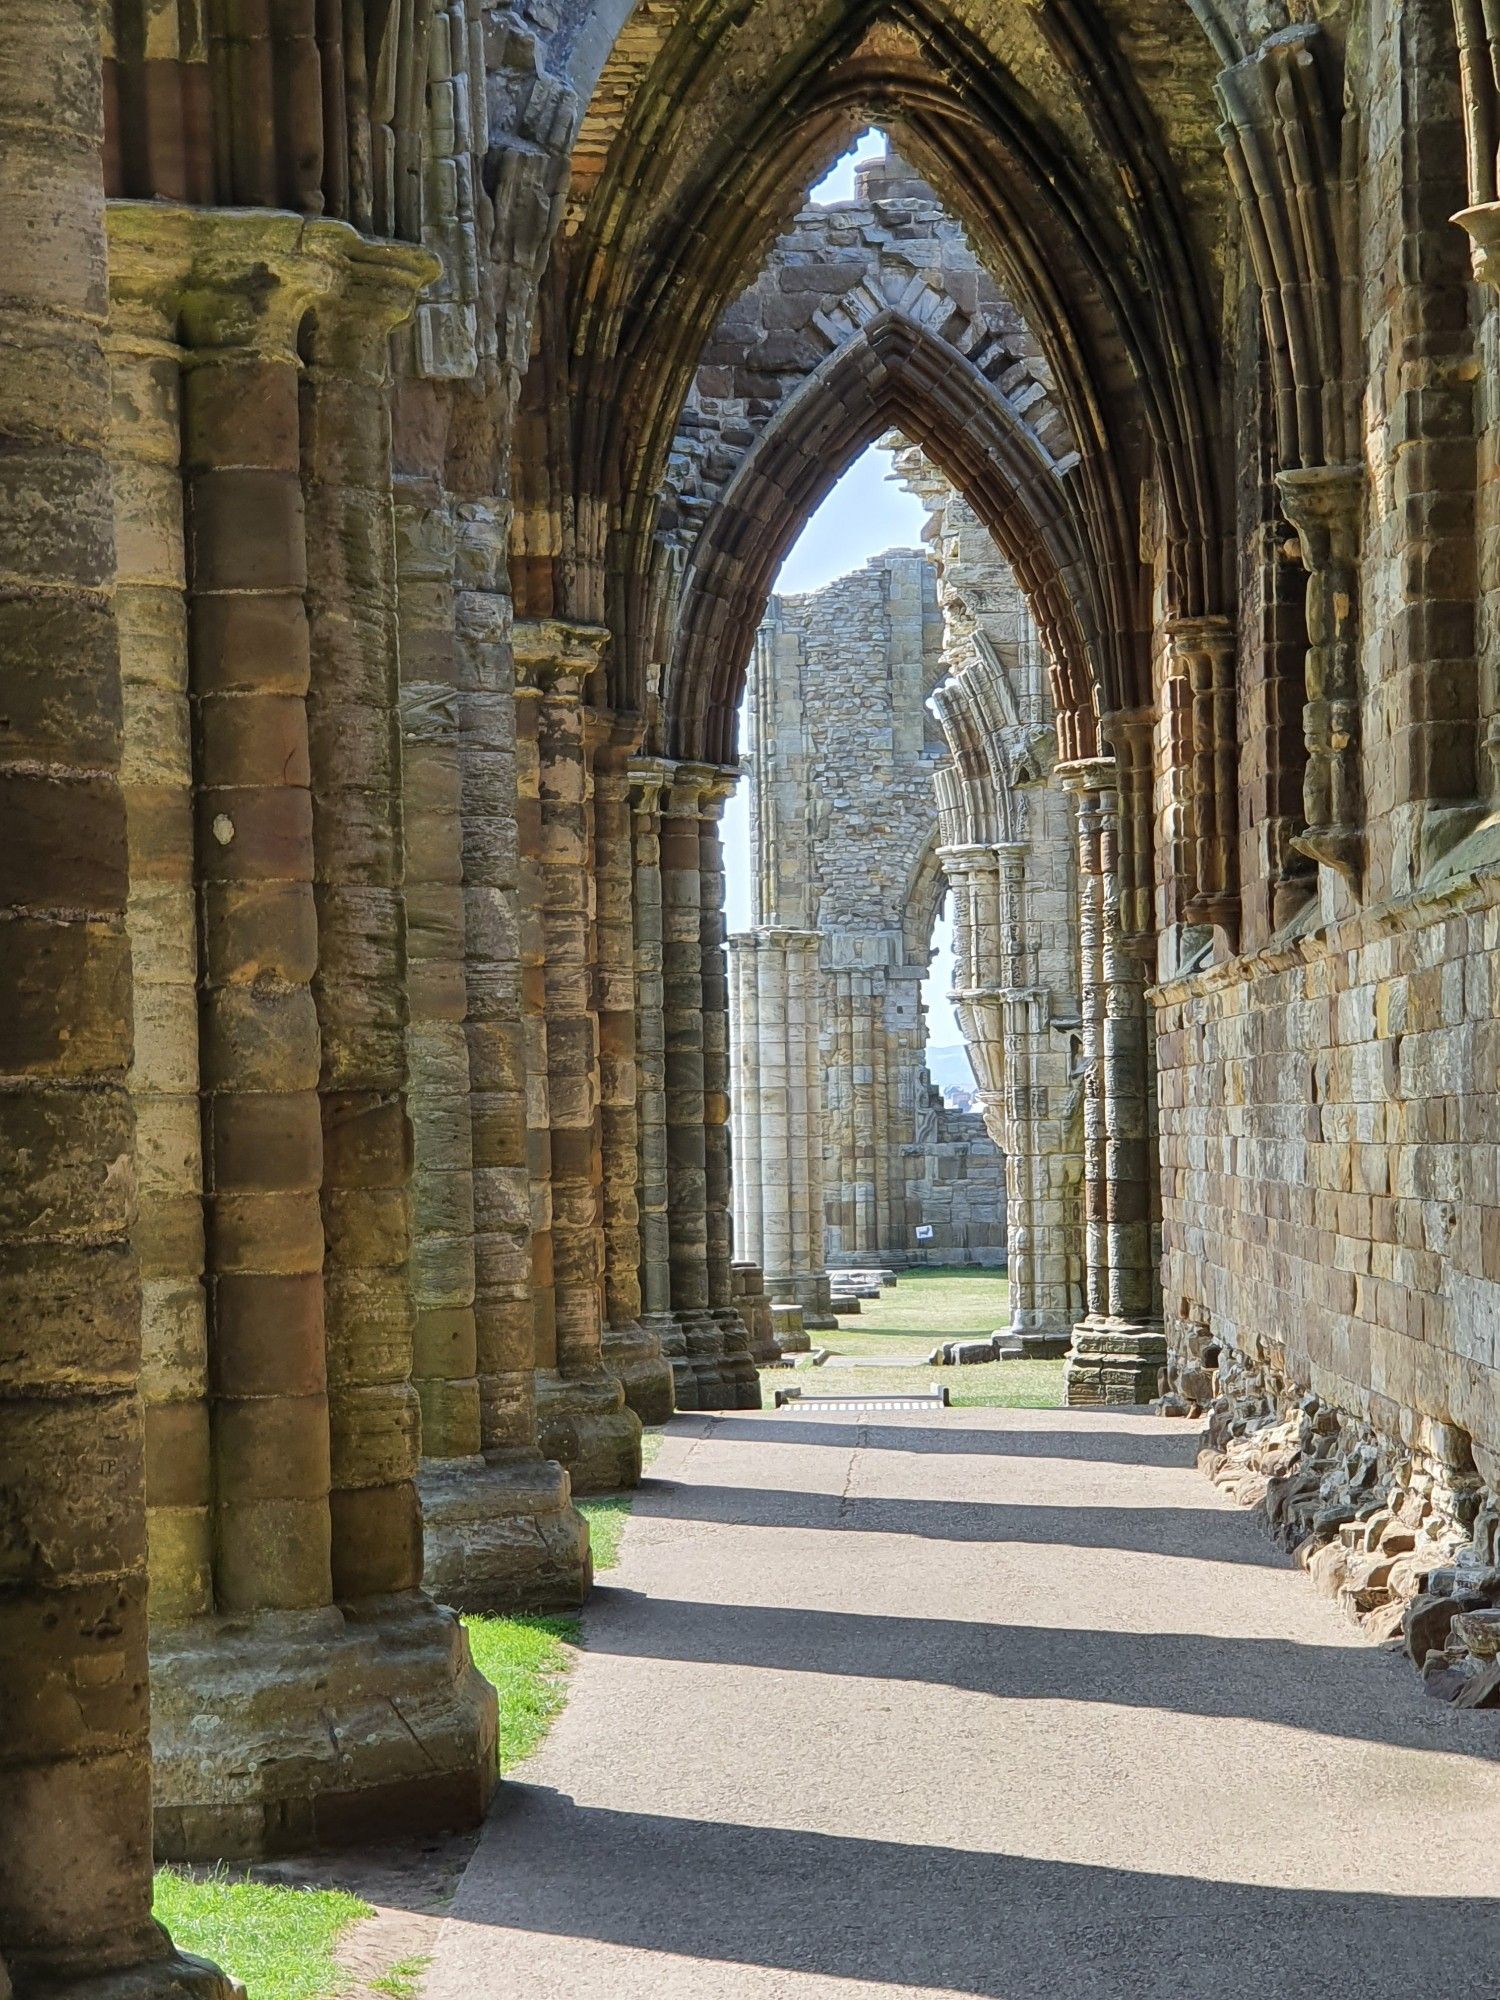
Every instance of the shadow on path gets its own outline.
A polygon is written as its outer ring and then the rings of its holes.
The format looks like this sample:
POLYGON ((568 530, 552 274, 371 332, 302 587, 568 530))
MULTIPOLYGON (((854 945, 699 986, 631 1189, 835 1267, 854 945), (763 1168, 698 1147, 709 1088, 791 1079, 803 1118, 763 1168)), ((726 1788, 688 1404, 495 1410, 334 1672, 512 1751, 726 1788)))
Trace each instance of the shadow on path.
POLYGON ((1242 1995, 1247 2000, 1408 2000, 1408 1995, 1485 1992, 1500 1928, 1500 1901, 1468 1897, 1423 1898, 1378 1890, 1350 1893, 1261 1886, 1053 1860, 578 1806, 565 1792, 512 1784, 486 1849, 461 1890, 454 1915, 467 1922, 553 1937, 596 1940, 705 1962, 695 1984, 670 1991, 732 1996, 736 1964, 1009 2000, 1204 2000, 1242 1995))
POLYGON ((1287 1561, 1245 1515, 1222 1508, 1204 1482, 1208 1502, 1202 1508, 1114 1505, 1077 1506, 841 1495, 780 1488, 748 1488, 663 1482, 643 1483, 637 1505, 641 1516, 776 1529, 868 1532, 961 1543, 1049 1545, 1156 1555, 1184 1560, 1284 1568, 1287 1561))
MULTIPOLYGON (((836 1448, 964 1456, 1069 1459, 1180 1470, 1192 1469, 1200 1442, 1200 1426, 1186 1423, 1172 1434, 1101 1429, 1031 1430, 918 1424, 898 1425, 858 1420, 831 1422, 817 1417, 765 1416, 712 1417, 711 1437, 721 1441, 831 1446, 836 1448)), ((706 1420, 688 1412, 673 1421, 685 1425, 706 1420)), ((955 1407, 953 1417, 976 1414, 955 1407)))
POLYGON ((1016 1702, 1053 1701, 1104 1704, 1223 1719, 1234 1717, 1327 1735, 1500 1762, 1500 1732, 1485 1715, 1464 1716, 1426 1699, 1404 1662, 1382 1658, 1352 1633, 1348 1645, 1310 1645, 1272 1638, 991 1623, 792 1607, 763 1607, 658 1597, 616 1587, 596 1592, 597 1613, 585 1630, 588 1651, 622 1657, 928 1683, 1016 1702))

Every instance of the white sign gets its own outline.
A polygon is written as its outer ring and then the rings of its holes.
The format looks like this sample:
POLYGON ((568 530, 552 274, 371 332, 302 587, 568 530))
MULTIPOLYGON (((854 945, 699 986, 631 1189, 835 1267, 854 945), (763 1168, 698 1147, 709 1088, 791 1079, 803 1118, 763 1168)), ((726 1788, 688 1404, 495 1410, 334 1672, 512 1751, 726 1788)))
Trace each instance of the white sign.
POLYGON ((915 1237, 918 1242, 929 1242, 933 1240, 935 1228, 931 1225, 916 1225, 915 1230, 915 1237))

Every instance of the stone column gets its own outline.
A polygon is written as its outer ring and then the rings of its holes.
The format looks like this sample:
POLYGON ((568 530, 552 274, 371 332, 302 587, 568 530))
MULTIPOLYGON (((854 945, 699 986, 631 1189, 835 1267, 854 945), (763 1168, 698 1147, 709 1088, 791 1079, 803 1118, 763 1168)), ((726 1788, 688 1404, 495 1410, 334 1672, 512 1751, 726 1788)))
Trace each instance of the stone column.
POLYGON ((475 1612, 558 1608, 581 1603, 591 1580, 587 1528, 571 1504, 569 1475, 537 1450, 533 1392, 529 1209, 518 961, 514 733, 504 524, 496 511, 413 490, 398 505, 411 1116, 413 1127, 413 1283, 416 1318, 415 1376, 422 1409, 425 1586, 444 1602, 475 1612))
POLYGON ((1052 1022, 1052 997, 1041 977, 1039 922, 1033 909, 1028 867, 1033 849, 1026 843, 1002 843, 995 850, 999 866, 1000 971, 1007 1068, 1005 1137, 1011 1315, 1010 1332, 1022 1354, 1049 1355, 1067 1352, 1074 1318, 1068 1267, 1069 1159, 1074 1159, 1066 1130, 1066 1059, 1056 1051, 1052 1022))
POLYGON ((724 804, 737 783, 737 772, 719 771, 701 793, 700 844, 700 933, 703 1003, 705 1210, 705 1242, 710 1313, 723 1334, 723 1373, 731 1389, 733 1407, 760 1409, 760 1388, 745 1321, 733 1303, 732 1171, 730 1124, 729 988, 725 946, 725 882, 720 825, 724 804))
POLYGON ((638 1197, 639 1147, 633 837, 629 760, 640 733, 633 719, 591 716, 593 788, 592 850, 596 899, 594 948, 600 1054, 600 1115, 603 1194, 605 1323, 603 1337, 603 1365, 622 1383, 628 1406, 644 1424, 662 1424, 674 1413, 673 1370, 662 1351, 659 1333, 643 1324, 640 1206, 638 1197))
POLYGON ((1183 915, 1186 922, 1224 927, 1232 944, 1237 943, 1239 918, 1237 820, 1239 781, 1234 627, 1226 616, 1171 620, 1167 627, 1168 640, 1190 694, 1192 873, 1183 915))
POLYGON ((1357 884, 1363 865, 1363 792, 1360 765, 1359 560, 1365 473, 1362 466, 1337 464, 1305 467, 1278 473, 1277 484, 1284 512, 1297 533, 1308 578, 1305 609, 1308 640, 1304 724, 1307 760, 1304 782, 1306 829, 1291 845, 1357 884))
POLYGON ((724 1330, 713 1316, 709 1274, 707 1141, 706 1137, 701 835, 704 794, 718 777, 709 765, 674 764, 662 796, 661 865, 663 936, 663 988, 669 1253, 671 1308, 685 1335, 687 1361, 698 1384, 697 1408, 737 1407, 737 1389, 724 1367, 724 1330))
POLYGON ((116 596, 124 703, 123 779, 130 850, 128 924, 134 970, 134 1057, 130 1082, 137 1123, 138 1201, 133 1237, 142 1277, 142 1391, 145 1409, 149 1562, 152 1618, 180 1621, 212 1609, 213 1535, 204 1264, 191 729, 189 712, 181 467, 181 350, 176 341, 178 300, 192 260, 192 220, 180 210, 160 219, 134 205, 117 205, 110 213, 111 326, 107 340, 113 413, 111 444, 118 574, 116 596))
POLYGON ((828 1275, 823 1263, 821 1070, 816 1058, 820 941, 818 933, 767 926, 729 939, 736 980, 731 1034, 736 1142, 734 1186, 737 1247, 763 1270, 767 1294, 774 1302, 800 1304, 807 1324, 831 1323, 828 1275))
POLYGON ((1064 1392, 1069 1404, 1137 1404, 1151 1399, 1165 1358, 1152 1251, 1152 1169, 1144 958, 1121 926, 1119 773, 1113 757, 1060 766, 1063 782, 1077 800, 1079 844, 1080 980, 1084 1074, 1084 1147, 1087 1317, 1074 1329, 1064 1392))
POLYGON ((102 178, 98 8, 68 0, 26 0, 0 10, 0 261, 4 273, 0 365, 0 655, 5 659, 5 727, 0 749, 0 1158, 28 1166, 0 1178, 0 1671, 0 1992, 96 1994, 115 2000, 221 1995, 236 1990, 209 1965, 179 1956, 151 1917, 151 1784, 148 1742, 146 1519, 140 1395, 142 1291, 130 1240, 135 1199, 135 1134, 128 1082, 132 1026, 126 813, 121 791, 121 688, 114 601, 115 541, 108 462, 109 380, 100 338, 108 307, 102 178))
POLYGON ((585 750, 583 694, 608 638, 602 629, 530 620, 514 628, 518 704, 535 718, 517 738, 536 733, 538 810, 521 835, 532 839, 530 880, 540 918, 541 980, 530 972, 532 1005, 540 1009, 539 1045, 545 1049, 547 1118, 546 1168, 553 1307, 551 1343, 542 1331, 537 1354, 538 1434, 542 1449, 566 1467, 578 1492, 612 1491, 639 1481, 641 1425, 602 1359, 603 1234, 598 1024, 593 985, 593 892, 589 830, 592 779, 585 750))
POLYGON ((406 1103, 406 945, 402 882, 398 648, 389 389, 390 333, 411 314, 419 291, 441 268, 425 250, 357 239, 335 242, 341 283, 315 307, 306 336, 302 400, 311 668, 308 708, 318 966, 313 985, 319 1027, 325 1328, 328 1357, 333 1585, 336 1596, 348 1599, 418 1590, 424 1568, 417 1482, 421 1411, 411 1382, 414 1331, 409 1224, 410 1131, 406 1103))
POLYGON ((770 1157, 774 1160, 778 1130, 784 1132, 785 1068, 784 1015, 777 1034, 776 995, 772 992, 763 1045, 759 982, 760 932, 732 934, 727 940, 730 970, 731 1125, 735 1168, 733 1187, 734 1242, 741 1258, 765 1269, 767 1244, 791 1233, 780 1225, 787 1182, 767 1183, 762 1177, 762 1125, 769 1126, 770 1157))
POLYGON ((672 777, 673 765, 658 759, 636 758, 628 765, 632 821, 637 1073, 639 1221, 641 1244, 642 1326, 655 1335, 673 1373, 675 1407, 680 1410, 698 1409, 698 1377, 687 1360, 686 1333, 672 1311, 671 1277, 664 979, 664 919, 661 849, 662 799, 672 777))
POLYGON ((494 1709, 456 1620, 411 1590, 339 1610, 333 1603, 334 1538, 322 1193, 325 1161, 319 1087, 323 1050, 312 980, 320 965, 307 708, 310 662, 297 345, 306 311, 340 284, 358 237, 344 226, 238 211, 196 216, 194 265, 182 297, 192 700, 195 738, 211 1435, 215 1504, 214 1615, 153 1629, 158 1850, 174 1856, 237 1855, 363 1837, 397 1798, 432 1824, 460 1824, 482 1813, 494 1776, 494 1709), (212 1736, 200 1728, 205 1707, 221 1718, 212 1736))

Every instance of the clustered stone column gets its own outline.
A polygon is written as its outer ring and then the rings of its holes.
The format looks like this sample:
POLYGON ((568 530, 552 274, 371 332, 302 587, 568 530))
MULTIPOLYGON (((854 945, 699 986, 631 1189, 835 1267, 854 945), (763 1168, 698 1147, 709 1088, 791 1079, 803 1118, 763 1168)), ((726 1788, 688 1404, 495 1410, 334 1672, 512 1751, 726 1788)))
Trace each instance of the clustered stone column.
POLYGON ((730 1392, 730 1407, 758 1409, 762 1401, 746 1322, 734 1304, 732 1186, 730 1111, 729 979, 726 952, 725 877, 720 824, 724 805, 738 779, 734 771, 717 771, 701 792, 699 905, 703 1008, 704 1086, 705 1233, 709 1310, 723 1337, 723 1373, 730 1392))
POLYGON ((1225 616, 1173 619, 1167 626, 1167 639, 1188 686, 1190 722, 1189 792, 1191 803, 1191 864, 1183 915, 1185 921, 1223 927, 1237 940, 1239 912, 1236 802, 1238 798, 1238 742, 1234 627, 1225 616))
POLYGON ((409 1130, 406 1099, 406 943, 399 788, 400 750, 397 596, 388 393, 390 334, 412 312, 418 292, 440 267, 424 250, 354 240, 340 290, 319 302, 308 325, 302 397, 311 673, 308 713, 319 966, 313 982, 320 1036, 325 1310, 329 1379, 333 1584, 341 1599, 417 1590, 424 1566, 417 1482, 421 1410, 412 1384, 414 1324, 409 1264, 409 1130))
POLYGON ((534 1389, 525 1077, 517 931, 519 888, 514 818, 515 716, 503 519, 487 505, 463 507, 414 481, 398 507, 410 1057, 413 1135, 415 1377, 422 1408, 425 1584, 441 1600, 471 1611, 553 1608, 582 1602, 591 1576, 587 1526, 572 1506, 568 1473, 538 1449, 534 1389))
POLYGON ((1060 776, 1077 801, 1079 849, 1079 916, 1084 1086, 1084 1152, 1087 1313, 1075 1330, 1065 1374, 1068 1404, 1134 1404, 1150 1400, 1166 1358, 1153 1253, 1153 1122, 1143 956, 1121 923, 1121 855, 1120 774, 1115 758, 1099 758, 1060 767, 1060 776))
POLYGON ((629 766, 632 833, 638 1132, 638 1171, 642 1324, 657 1340, 673 1374, 675 1407, 681 1411, 699 1408, 698 1376, 688 1359, 685 1329, 673 1311, 668 1150, 665 985, 665 933, 662 862, 662 805, 674 767, 660 759, 633 758, 629 766))
POLYGON ((1305 610, 1307 628, 1304 805, 1307 827, 1292 845, 1354 884, 1363 866, 1363 787, 1360 767, 1359 560, 1365 475, 1362 464, 1308 466, 1278 473, 1277 484, 1286 516, 1297 533, 1308 576, 1305 610))
POLYGON ((768 1296, 775 1302, 800 1305, 815 1321, 831 1314, 829 1280, 824 1261, 822 1074, 818 1056, 820 977, 818 932, 767 926, 731 937, 731 1046, 734 1058, 735 1238, 744 1256, 761 1267, 768 1296))
POLYGON ((537 1356, 538 1435, 543 1450, 566 1466, 578 1491, 611 1491, 638 1481, 642 1425, 625 1401, 621 1383, 602 1365, 603 1239, 598 1021, 593 986, 593 887, 590 833, 591 775, 585 748, 584 690, 607 639, 602 631, 548 621, 528 621, 515 627, 518 709, 529 713, 517 743, 535 738, 536 807, 521 830, 538 920, 540 966, 529 968, 536 1059, 545 1051, 546 1102, 545 1195, 550 1267, 539 1267, 540 1291, 550 1274, 553 1307, 551 1331, 539 1323, 537 1356))
MULTIPOLYGON (((400 1034, 364 1043, 359 954, 341 956, 340 911, 331 902, 320 933, 308 731, 309 694, 380 656, 375 681, 389 672, 390 649, 344 645, 336 564, 326 569, 316 661, 308 615, 303 453, 317 433, 300 408, 298 340, 310 306, 341 311, 361 242, 351 229, 284 216, 187 213, 152 204, 119 221, 139 274, 158 241, 162 316, 180 323, 200 966, 208 1423, 203 1430, 191 1396, 162 1397, 159 1429, 164 1588, 152 1630, 158 1849, 175 1855, 242 1854, 333 1837, 377 1818, 398 1789, 434 1824, 476 1815, 493 1781, 494 1708, 455 1620, 415 1590, 418 1548, 406 1347, 370 1341, 380 1321, 344 1289, 345 1272, 383 1271, 391 1194, 404 1203, 404 1142, 370 1169, 359 1148, 324 1142, 323 1057, 379 1046, 385 1065, 377 1092, 402 1121, 400 1034), (211 1572, 200 1540, 178 1534, 195 1497, 212 1495, 211 1572), (372 1257, 358 1255, 367 1186, 378 1211, 372 1257), (397 1705, 421 1690, 422 1724, 414 1730, 397 1705), (223 1716, 211 1738, 200 1727, 205 1705, 223 1716), (370 1403, 398 1413, 364 1428, 370 1403), (377 1524, 364 1517, 364 1494, 376 1493, 377 1524), (330 1407, 330 1328, 338 1342, 330 1407)), ((326 493, 341 561, 357 550, 387 574, 363 579, 389 605, 388 537, 361 535, 326 493)), ((387 862, 385 866, 383 976, 401 990, 399 927, 387 862)), ((395 1319, 405 1321, 404 1226, 396 1229, 395 1319)), ((321 848, 329 888, 346 872, 337 840, 321 848)), ((355 452, 348 461, 380 488, 381 473, 355 452)), ((392 1296, 380 1276, 364 1289, 392 1296)))
MULTIPOLYGON (((662 794, 661 847, 663 998, 668 1246, 671 1310, 685 1338, 685 1358, 697 1384, 696 1408, 732 1408, 740 1405, 743 1375, 754 1376, 747 1352, 726 1353, 727 1328, 714 1307, 728 1307, 728 1259, 724 1259, 724 1297, 717 1298, 710 1263, 710 1200, 728 1202, 716 1159, 711 1187, 709 1160, 708 1068, 705 1056, 706 995, 704 979, 707 937, 703 907, 704 802, 712 803, 721 775, 709 765, 673 764, 662 794)), ((723 1097, 722 1081, 714 1094, 723 1097)))
MULTIPOLYGON (((1032 842, 1018 841, 939 850, 955 896, 955 1005, 980 1088, 987 1126, 1006 1157, 1008 1275, 1013 1351, 1042 1356, 1066 1352, 1077 1316, 1083 1256, 1073 1214, 1082 1166, 1073 1136, 1067 1058, 1054 1012, 1059 996, 1041 977, 1045 939, 1053 972, 1066 952, 1071 926, 1066 879, 1030 879, 1040 859, 1053 860, 1050 842, 1041 858, 1032 842)), ((1039 790, 1029 795, 1034 813, 1046 816, 1051 792, 1039 790)))
POLYGON ((113 410, 111 451, 116 529, 118 617, 124 729, 122 770, 129 832, 130 892, 127 917, 134 971, 134 1054, 130 1086, 136 1114, 138 1200, 133 1237, 142 1277, 142 1362, 152 1616, 190 1618, 211 1609, 213 1588, 212 1486, 208 1442, 208 1365, 203 1284, 203 1224, 191 725, 189 713, 183 524, 180 480, 182 351, 176 340, 176 304, 193 255, 189 217, 140 228, 140 210, 116 207, 109 218, 111 321, 107 343, 113 410))
MULTIPOLYGON (((135 1138, 128 1082, 132 1028, 126 812, 121 789, 121 687, 114 600, 115 544, 107 444, 111 393, 101 334, 108 306, 101 167, 98 12, 92 4, 0 8, 0 247, 9 337, 0 371, 0 427, 7 473, 0 485, 0 648, 7 665, 0 761, 0 1153, 29 1167, 0 1181, 0 1680, 8 1693, 0 1739, 0 1992, 56 1990, 126 1999, 229 1995, 232 1985, 207 1964, 179 1956, 151 1915, 151 1771, 148 1747, 146 1528, 140 1377, 142 1292, 132 1244, 135 1138)), ((165 792, 180 792, 180 762, 166 773, 165 792)))
POLYGON ((606 1368, 621 1382, 628 1406, 643 1424, 663 1424, 674 1411, 673 1369, 663 1353, 659 1334, 643 1323, 641 1218, 638 1193, 639 1147, 633 820, 629 763, 639 735, 635 719, 614 719, 591 715, 593 792, 592 839, 596 907, 594 928, 599 1044, 605 1310, 603 1357, 606 1368))

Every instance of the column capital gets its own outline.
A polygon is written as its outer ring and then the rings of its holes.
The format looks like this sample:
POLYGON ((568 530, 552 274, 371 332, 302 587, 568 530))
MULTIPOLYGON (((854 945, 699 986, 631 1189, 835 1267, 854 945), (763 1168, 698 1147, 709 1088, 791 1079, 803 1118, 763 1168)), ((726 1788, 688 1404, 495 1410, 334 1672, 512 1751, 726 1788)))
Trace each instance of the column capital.
POLYGON ((321 220, 308 223, 308 247, 327 261, 333 276, 332 290, 318 302, 311 344, 311 363, 381 386, 390 376, 390 335, 413 314, 421 291, 442 273, 441 260, 418 244, 369 240, 343 221, 321 220))
POLYGON ((305 313, 334 290, 339 278, 336 262, 313 234, 315 225, 304 217, 281 211, 228 210, 183 211, 193 216, 193 265, 180 293, 179 308, 185 346, 201 352, 236 351, 296 365, 298 336, 305 313))
POLYGON ((611 638, 607 627, 552 618, 515 620, 512 630, 512 646, 518 694, 542 695, 560 701, 581 702, 585 683, 601 663, 611 638))
POLYGON ((134 331, 156 341, 176 346, 182 293, 192 270, 199 212, 164 203, 109 201, 105 209, 111 313, 109 335, 113 340, 134 331))
POLYGON ((679 817, 691 814, 702 816, 708 811, 717 812, 738 783, 739 771, 702 762, 686 760, 666 763, 668 800, 662 809, 671 816, 679 817))
POLYGON ((1453 214, 1451 221, 1470 236, 1474 246, 1472 262, 1475 275, 1478 280, 1500 287, 1500 216, 1500 201, 1467 207, 1453 214))
POLYGON ((978 872, 997 872, 1001 850, 996 844, 968 843, 938 847, 935 857, 943 864, 944 872, 950 875, 978 872))
POLYGON ((1112 755, 1072 760, 1058 765, 1055 772, 1064 790, 1078 796, 1115 791, 1118 787, 1119 773, 1116 760, 1112 755))
POLYGON ((1284 514, 1299 536, 1304 565, 1311 570, 1321 569, 1338 560, 1352 560, 1358 553, 1365 474, 1364 467, 1356 463, 1334 463, 1288 469, 1276 473, 1276 484, 1284 514))
POLYGON ((1236 636, 1234 621, 1225 614, 1207 614, 1192 616, 1173 616, 1164 621, 1164 633, 1173 652, 1189 657, 1196 656, 1223 657, 1233 653, 1236 636))

